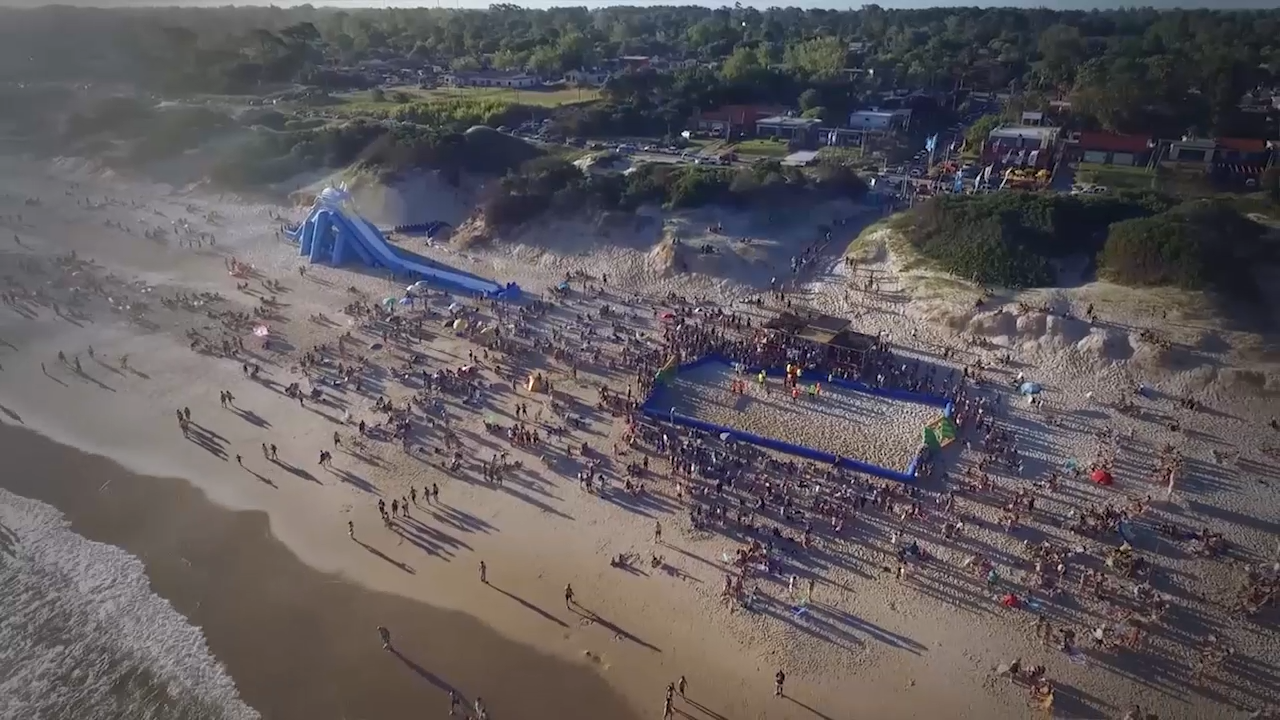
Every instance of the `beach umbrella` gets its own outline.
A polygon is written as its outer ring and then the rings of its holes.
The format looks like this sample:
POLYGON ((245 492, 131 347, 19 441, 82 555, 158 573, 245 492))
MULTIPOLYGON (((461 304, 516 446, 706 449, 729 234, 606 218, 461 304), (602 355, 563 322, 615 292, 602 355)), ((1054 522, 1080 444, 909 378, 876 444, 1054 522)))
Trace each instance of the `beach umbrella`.
POLYGON ((467 325, 467 320, 459 318, 453 322, 453 326, 452 326, 454 330, 460 330, 465 329, 467 325))
POLYGON ((1031 382, 1024 382, 1020 387, 1020 392, 1024 395, 1032 395, 1040 393, 1042 391, 1042 387, 1039 383, 1031 382))
POLYGON ((404 297, 398 301, 400 305, 412 305, 413 301, 411 297, 404 297))
POLYGON ((722 432, 719 436, 720 441, 728 442, 731 437, 731 433, 727 432, 722 432))
POLYGON ((386 297, 382 302, 383 306, 389 308, 393 308, 398 300, 393 297, 386 297))
POLYGON ((253 334, 258 337, 267 337, 269 334, 269 328, 264 325, 258 325, 253 329, 253 334))
POLYGON ((1096 469, 1091 474, 1091 480, 1097 484, 1106 486, 1110 486, 1113 482, 1113 477, 1111 473, 1103 469, 1096 469))

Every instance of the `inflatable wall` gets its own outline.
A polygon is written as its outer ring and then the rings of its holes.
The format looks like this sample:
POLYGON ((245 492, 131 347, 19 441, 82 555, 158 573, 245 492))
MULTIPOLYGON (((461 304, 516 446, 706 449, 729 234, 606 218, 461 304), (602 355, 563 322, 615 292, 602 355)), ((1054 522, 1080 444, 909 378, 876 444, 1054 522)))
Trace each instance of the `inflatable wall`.
POLYGON ((338 266, 354 262, 371 267, 388 269, 398 276, 429 281, 459 291, 509 300, 518 300, 521 290, 515 283, 501 284, 403 257, 398 250, 387 241, 376 227, 350 209, 350 195, 344 189, 328 188, 318 196, 307 218, 301 223, 285 232, 299 247, 300 254, 313 263, 323 263, 338 266))
MULTIPOLYGON (((828 464, 835 464, 848 469, 877 477, 908 483, 916 481, 917 465, 921 456, 920 449, 906 470, 895 470, 852 458, 839 457, 834 454, 708 422, 673 412, 670 407, 663 408, 661 400, 663 385, 659 382, 641 406, 642 413, 654 419, 719 435, 726 433, 734 440, 828 464)), ((945 417, 951 417, 954 410, 952 403, 944 397, 923 393, 877 388, 855 381, 832 378, 828 384, 854 391, 901 401, 936 406, 945 417)), ((717 363, 732 367, 735 363, 719 355, 709 355, 679 366, 676 374, 709 364, 717 363)), ((784 368, 764 368, 768 377, 780 377, 786 374, 784 368)), ((750 368, 745 371, 750 375, 758 374, 762 368, 750 368)))

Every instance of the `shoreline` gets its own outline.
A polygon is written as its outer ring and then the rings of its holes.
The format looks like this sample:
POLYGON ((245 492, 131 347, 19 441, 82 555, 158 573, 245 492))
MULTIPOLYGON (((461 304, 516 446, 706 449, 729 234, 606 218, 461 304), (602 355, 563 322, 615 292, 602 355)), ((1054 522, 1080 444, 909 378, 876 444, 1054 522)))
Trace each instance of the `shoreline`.
POLYGON ((270 533, 265 512, 224 510, 185 481, 136 475, 108 459, 59 444, 33 431, 0 423, 0 447, 11 469, 0 483, 7 490, 54 506, 69 520, 71 530, 92 540, 118 546, 144 561, 153 590, 204 632, 211 650, 233 676, 242 699, 266 718, 303 719, 447 715, 450 687, 469 702, 479 694, 496 718, 633 718, 633 712, 598 674, 505 638, 473 617, 367 588, 308 567, 270 533), (379 624, 391 628, 396 653, 381 651, 375 629, 379 624))

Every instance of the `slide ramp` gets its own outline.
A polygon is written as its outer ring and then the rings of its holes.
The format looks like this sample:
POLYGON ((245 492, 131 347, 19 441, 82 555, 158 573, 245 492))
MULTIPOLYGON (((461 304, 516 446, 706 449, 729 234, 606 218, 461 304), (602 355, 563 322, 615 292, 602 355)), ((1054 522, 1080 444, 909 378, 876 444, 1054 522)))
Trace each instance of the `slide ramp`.
POLYGON ((369 254, 377 265, 392 270, 397 273, 405 273, 457 287, 473 293, 480 293, 491 296, 500 294, 506 289, 497 283, 446 270, 403 258, 397 254, 390 244, 371 226, 357 218, 351 218, 335 212, 335 221, 344 224, 354 240, 369 254))
POLYGON ((520 298, 521 290, 515 283, 503 284, 432 264, 390 244, 376 227, 350 209, 351 194, 344 188, 330 187, 321 192, 306 219, 297 225, 285 227, 286 236, 298 244, 300 253, 312 262, 328 262, 338 267, 351 259, 367 266, 386 269, 397 275, 404 275, 444 285, 456 290, 512 301, 520 298))

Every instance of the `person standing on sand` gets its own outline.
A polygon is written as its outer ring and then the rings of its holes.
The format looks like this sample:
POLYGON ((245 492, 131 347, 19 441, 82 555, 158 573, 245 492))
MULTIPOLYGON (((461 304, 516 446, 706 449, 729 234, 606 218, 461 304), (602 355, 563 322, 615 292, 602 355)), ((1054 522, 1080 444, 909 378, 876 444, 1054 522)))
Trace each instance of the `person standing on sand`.
POLYGON ((347 524, 348 534, 350 539, 355 540, 354 535, 354 526, 353 521, 348 520, 347 524))
POLYGON ((449 692, 449 716, 455 716, 461 705, 460 699, 454 690, 450 689, 449 692))
POLYGON ((487 568, 486 563, 482 560, 479 564, 479 573, 480 581, 484 584, 488 585, 487 576, 487 568))
POLYGON ((278 447, 274 444, 270 444, 270 459, 274 461, 278 459, 278 447))
POLYGON ((662 527, 660 521, 655 520, 654 527, 654 538, 653 542, 656 544, 662 544, 662 527))
POLYGON ((391 651, 393 650, 391 642, 391 633, 385 626, 378 626, 377 628, 382 644, 382 648, 387 651, 391 651))
POLYGON ((681 698, 686 698, 687 681, 685 676, 681 675, 677 683, 677 691, 681 698))
POLYGON ((785 697, 784 690, 784 685, 786 676, 783 670, 779 669, 775 675, 775 690, 774 697, 785 697))
POLYGON ((574 602, 574 592, 570 583, 565 585, 564 593, 566 608, 572 609, 574 602))
POLYGON ((673 700, 669 694, 664 700, 663 715, 663 720, 670 720, 674 717, 673 700))

